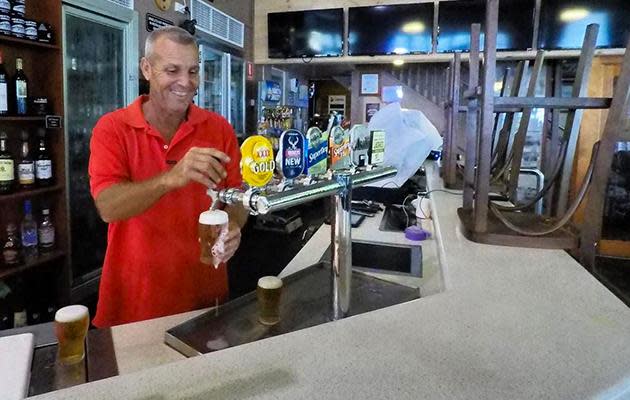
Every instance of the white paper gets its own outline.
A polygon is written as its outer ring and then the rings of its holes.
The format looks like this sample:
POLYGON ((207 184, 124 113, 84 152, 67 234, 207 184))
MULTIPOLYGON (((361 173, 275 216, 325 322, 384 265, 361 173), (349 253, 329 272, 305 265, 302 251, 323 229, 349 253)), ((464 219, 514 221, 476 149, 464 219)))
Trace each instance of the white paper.
POLYGON ((34 347, 34 336, 30 333, 17 335, 0 338, 0 397, 4 400, 19 400, 23 399, 27 396, 30 379, 30 375, 31 365, 34 347))

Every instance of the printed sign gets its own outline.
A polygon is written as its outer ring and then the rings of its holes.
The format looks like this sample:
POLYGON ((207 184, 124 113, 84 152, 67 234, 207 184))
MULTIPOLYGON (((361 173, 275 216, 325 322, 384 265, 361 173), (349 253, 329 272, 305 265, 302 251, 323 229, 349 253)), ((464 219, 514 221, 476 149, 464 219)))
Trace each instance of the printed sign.
POLYGON ((246 139, 241 146, 241 170, 244 181, 252 187, 260 187, 264 186, 272 179, 275 167, 275 163, 273 155, 273 149, 271 143, 264 137, 257 134, 246 139))
POLYGON ((146 16, 146 29, 148 32, 152 32, 154 30, 165 26, 174 25, 174 23, 173 22, 157 16, 149 13, 147 13, 146 16))
POLYGON ((61 116, 53 115, 46 115, 45 118, 45 127, 48 129, 54 129, 61 128, 62 124, 62 118, 61 116))
POLYGON ((287 179, 292 179, 297 177, 302 174, 305 168, 304 157, 305 141, 302 133, 294 129, 290 129, 283 132, 280 138, 280 147, 279 149, 282 175, 287 179))
POLYGON ((385 130, 375 130, 371 132, 371 145, 369 155, 369 164, 374 165, 378 165, 383 164, 384 160, 385 152, 385 130))
POLYGON ((328 136, 327 132, 323 132, 317 127, 310 127, 306 134, 306 161, 307 175, 314 176, 325 174, 328 167, 328 136))
POLYGON ((276 102, 280 101, 282 93, 282 91, 279 83, 274 81, 261 81, 261 100, 265 101, 276 102))
POLYGON ((350 138, 349 133, 338 125, 332 127, 330 131, 329 143, 330 153, 330 164, 332 169, 336 170, 341 169, 345 169, 350 167, 350 138))

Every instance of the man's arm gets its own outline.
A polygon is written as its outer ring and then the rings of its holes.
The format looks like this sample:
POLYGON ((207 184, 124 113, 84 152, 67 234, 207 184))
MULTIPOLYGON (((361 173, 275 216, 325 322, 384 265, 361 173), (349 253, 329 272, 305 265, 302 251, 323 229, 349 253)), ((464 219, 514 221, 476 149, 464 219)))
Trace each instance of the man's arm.
MULTIPOLYGON (((123 182, 112 185, 101 191, 95 201, 96 206, 102 219, 106 222, 110 222, 127 219, 140 214, 152 206, 165 194, 171 191, 184 186, 191 181, 195 181, 207 186, 212 187, 226 177, 227 173, 222 163, 229 162, 230 158, 221 151, 210 148, 197 148, 193 147, 186 154, 171 170, 141 182, 123 182)), ((238 213, 233 217, 241 223, 242 217, 238 213)))

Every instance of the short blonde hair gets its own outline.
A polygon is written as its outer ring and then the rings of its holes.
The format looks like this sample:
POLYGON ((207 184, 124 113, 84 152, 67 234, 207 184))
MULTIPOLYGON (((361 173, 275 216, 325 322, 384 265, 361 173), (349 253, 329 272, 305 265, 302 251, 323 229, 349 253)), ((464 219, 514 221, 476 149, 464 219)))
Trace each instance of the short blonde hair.
POLYGON ((153 55, 153 48, 158 39, 164 37, 179 44, 193 46, 198 49, 196 39, 190 33, 182 28, 175 26, 165 26, 152 31, 148 36, 145 43, 145 52, 144 56, 148 59, 153 55))

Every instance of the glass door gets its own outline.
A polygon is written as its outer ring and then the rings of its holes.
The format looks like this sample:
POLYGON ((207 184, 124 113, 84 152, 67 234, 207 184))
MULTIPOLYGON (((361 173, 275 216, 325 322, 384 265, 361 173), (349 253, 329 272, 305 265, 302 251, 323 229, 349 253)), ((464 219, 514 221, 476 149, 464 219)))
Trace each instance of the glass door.
POLYGON ((72 287, 76 287, 99 278, 106 248, 107 226, 99 217, 90 194, 88 173, 89 147, 92 130, 98 119, 104 114, 126 105, 137 95, 137 85, 128 83, 137 78, 137 32, 130 21, 124 22, 64 4, 63 9, 64 100, 65 106, 66 163, 68 207, 70 224, 72 287))
POLYGON ((225 111, 223 104, 224 99, 222 94, 225 92, 224 83, 224 78, 226 75, 224 65, 224 53, 215 51, 205 46, 200 45, 201 63, 201 69, 198 99, 198 105, 203 108, 224 115, 225 111))
POLYGON ((245 98, 244 94, 245 82, 245 64, 243 60, 233 56, 229 56, 230 60, 229 64, 230 68, 230 72, 229 93, 230 97, 229 114, 229 120, 237 135, 241 136, 245 136, 245 98))

